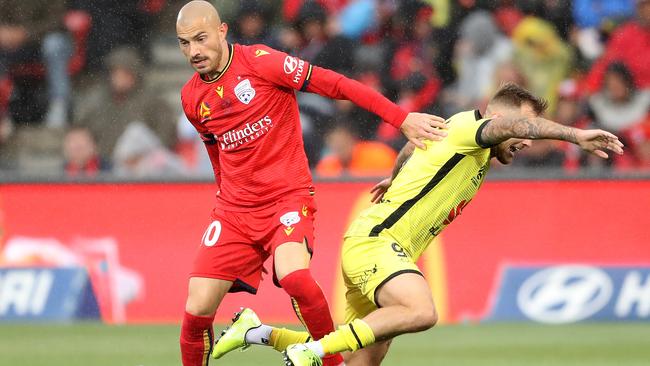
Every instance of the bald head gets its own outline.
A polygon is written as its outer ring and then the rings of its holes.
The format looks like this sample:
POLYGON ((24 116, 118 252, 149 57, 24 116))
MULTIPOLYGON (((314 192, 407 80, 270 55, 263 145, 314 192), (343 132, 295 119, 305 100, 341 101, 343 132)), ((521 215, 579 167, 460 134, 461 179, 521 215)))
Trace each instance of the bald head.
POLYGON ((226 24, 221 22, 218 12, 213 5, 206 1, 190 1, 179 12, 176 25, 177 36, 179 41, 179 46, 191 65, 196 71, 207 79, 213 79, 223 70, 229 58, 228 45, 226 39, 228 28, 226 24))
POLYGON ((220 17, 215 7, 207 1, 198 0, 194 0, 183 6, 178 15, 177 20, 177 30, 179 26, 183 28, 190 27, 198 22, 205 24, 205 25, 218 27, 221 23, 220 17))

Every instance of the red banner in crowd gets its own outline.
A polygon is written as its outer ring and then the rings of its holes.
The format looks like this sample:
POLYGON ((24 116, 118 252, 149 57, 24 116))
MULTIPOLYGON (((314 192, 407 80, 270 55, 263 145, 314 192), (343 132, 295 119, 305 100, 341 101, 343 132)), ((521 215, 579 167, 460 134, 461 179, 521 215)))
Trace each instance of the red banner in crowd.
MULTIPOLYGON (((210 223, 209 215, 214 199, 214 186, 210 184, 30 184, 26 185, 3 185, 0 189, 0 264, 86 266, 92 278, 104 319, 113 322, 178 322, 183 311, 191 262, 205 230, 210 223)), ((420 263, 432 286, 443 320, 451 322, 481 318, 486 310, 500 267, 504 264, 567 263, 623 264, 629 265, 650 263, 650 190, 649 181, 564 181, 560 182, 488 182, 455 223, 449 227, 420 263)), ((312 271, 331 301, 336 314, 341 315, 344 298, 339 272, 339 251, 342 235, 350 219, 361 209, 369 204, 369 183, 322 183, 317 185, 316 248, 312 271)), ((225 321, 241 306, 254 307, 267 322, 296 322, 288 297, 266 278, 256 296, 245 294, 229 295, 222 305, 217 320, 225 321)))

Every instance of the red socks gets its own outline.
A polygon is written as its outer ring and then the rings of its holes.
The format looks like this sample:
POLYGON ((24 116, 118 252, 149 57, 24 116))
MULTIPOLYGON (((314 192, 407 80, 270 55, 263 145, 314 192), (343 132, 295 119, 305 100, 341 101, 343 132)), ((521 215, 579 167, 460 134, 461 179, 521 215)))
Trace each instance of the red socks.
MULTIPOLYGON (((280 284, 291 298, 296 314, 309 332, 313 339, 317 340, 334 331, 333 321, 331 317, 327 301, 320 287, 312 277, 309 269, 302 269, 291 273, 280 280, 280 284)), ((337 366, 343 362, 342 358, 339 354, 324 358, 323 366, 337 366)))
POLYGON ((181 329, 180 342, 182 361, 183 366, 207 366, 214 341, 214 336, 212 324, 214 319, 214 315, 207 317, 195 316, 185 312, 181 329))
MULTIPOLYGON (((326 299, 321 289, 311 275, 309 269, 303 269, 291 273, 279 281, 281 285, 291 298, 296 313, 313 338, 317 340, 335 330, 326 299)), ((215 316, 204 317, 196 316, 185 312, 181 329, 180 342, 183 366, 207 366, 214 341, 214 337, 212 325, 215 316)), ((323 361, 323 366, 338 366, 344 361, 339 354, 325 357, 323 361)))

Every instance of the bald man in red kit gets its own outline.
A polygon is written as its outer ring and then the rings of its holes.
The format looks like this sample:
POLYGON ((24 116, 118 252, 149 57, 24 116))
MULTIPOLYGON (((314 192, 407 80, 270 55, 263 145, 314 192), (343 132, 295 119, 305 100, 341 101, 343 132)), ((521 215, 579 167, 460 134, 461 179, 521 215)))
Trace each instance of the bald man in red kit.
MULTIPOLYGON (((334 72, 262 45, 243 46, 226 42, 228 26, 221 22, 218 12, 209 2, 192 0, 179 11, 176 27, 180 48, 196 72, 182 89, 181 96, 184 113, 203 139, 211 160, 217 184, 216 204, 196 256, 190 276, 188 293, 180 340, 183 366, 206 366, 214 343, 212 323, 220 302, 228 292, 246 291, 255 294, 261 279, 262 267, 267 258, 273 257, 274 282, 287 292, 298 316, 315 340, 335 330, 325 296, 308 269, 315 248, 314 235, 315 194, 304 148, 295 91, 309 92, 335 99, 346 99, 375 114, 402 131, 415 146, 424 147, 423 139, 438 140, 446 136, 444 119, 431 115, 406 112, 369 87, 334 72)), ((242 340, 248 344, 274 344, 277 340, 270 327, 260 326, 246 333, 242 340)), ((323 358, 324 365, 332 366, 344 364, 339 354, 323 358)))

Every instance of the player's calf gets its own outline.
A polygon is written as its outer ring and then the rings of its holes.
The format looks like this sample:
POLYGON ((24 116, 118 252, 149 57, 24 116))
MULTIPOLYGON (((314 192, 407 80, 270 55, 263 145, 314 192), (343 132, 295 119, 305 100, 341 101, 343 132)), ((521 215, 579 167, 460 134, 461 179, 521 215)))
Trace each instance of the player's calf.
POLYGON ((181 351, 182 362, 184 366, 201 366, 207 364, 207 360, 211 351, 214 338, 212 323, 215 315, 216 310, 219 304, 232 285, 232 282, 220 280, 194 277, 190 279, 188 297, 179 340, 181 351))
POLYGON ((210 353, 212 349, 212 345, 214 337, 212 325, 214 316, 202 317, 193 315, 186 312, 183 319, 180 338, 180 346, 183 366, 201 366, 206 364, 210 353))
POLYGON ((306 343, 306 347, 317 355, 321 356, 348 351, 354 352, 367 347, 378 341, 388 340, 401 334, 422 331, 433 327, 438 319, 428 285, 420 274, 412 273, 405 273, 392 278, 377 290, 377 304, 380 308, 370 313, 363 319, 355 319, 350 323, 339 327, 339 329, 327 335, 318 341, 306 343))
MULTIPOLYGON (((310 259, 310 255, 308 251, 306 242, 301 243, 289 242, 281 245, 275 250, 274 257, 276 274, 282 287, 290 297, 297 316, 308 330, 312 337, 318 339, 334 330, 333 321, 330 314, 328 303, 322 290, 311 274, 308 268, 310 259)), ((343 362, 343 358, 339 355, 329 355, 323 359, 323 366, 337 366, 343 362)))
POLYGON ((346 366, 379 366, 385 357, 392 341, 388 339, 388 341, 379 342, 369 346, 356 352, 348 353, 344 354, 344 357, 346 366))

